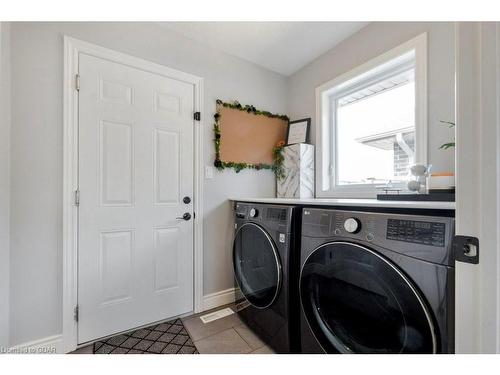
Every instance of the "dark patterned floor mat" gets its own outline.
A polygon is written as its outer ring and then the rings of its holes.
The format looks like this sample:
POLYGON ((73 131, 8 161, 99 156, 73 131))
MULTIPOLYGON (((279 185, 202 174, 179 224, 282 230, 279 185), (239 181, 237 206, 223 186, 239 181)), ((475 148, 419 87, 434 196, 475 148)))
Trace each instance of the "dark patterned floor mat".
POLYGON ((102 341, 95 342, 93 346, 93 353, 96 354, 199 354, 192 340, 179 318, 171 321, 151 326, 115 336, 102 341))

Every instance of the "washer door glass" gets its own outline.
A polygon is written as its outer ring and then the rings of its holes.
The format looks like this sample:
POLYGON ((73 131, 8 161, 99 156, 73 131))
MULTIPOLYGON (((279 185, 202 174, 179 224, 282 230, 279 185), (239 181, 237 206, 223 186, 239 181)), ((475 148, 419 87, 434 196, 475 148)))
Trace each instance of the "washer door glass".
POLYGON ((278 253, 275 245, 271 237, 258 225, 251 223, 247 223, 242 225, 236 233, 233 248, 233 263, 236 280, 245 298, 254 306, 260 308, 265 308, 271 305, 277 297, 281 282, 281 265, 278 253))
POLYGON ((343 242, 336 242, 324 245, 316 249, 306 260, 301 271, 300 294, 303 311, 310 328, 321 345, 326 352, 357 353, 436 353, 436 340, 432 318, 422 298, 406 276, 394 265, 377 253, 367 248, 355 244, 343 242))

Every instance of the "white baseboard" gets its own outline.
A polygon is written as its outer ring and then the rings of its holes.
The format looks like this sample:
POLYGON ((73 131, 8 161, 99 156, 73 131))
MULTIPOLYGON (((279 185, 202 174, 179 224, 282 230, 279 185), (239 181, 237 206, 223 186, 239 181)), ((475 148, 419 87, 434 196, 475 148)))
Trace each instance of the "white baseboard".
POLYGON ((48 337, 17 345, 13 347, 9 348, 8 352, 14 354, 50 354, 63 353, 62 346, 62 335, 56 335, 48 337))
POLYGON ((235 298, 235 288, 231 288, 206 295, 203 298, 203 309, 204 311, 208 310, 234 302, 235 298))

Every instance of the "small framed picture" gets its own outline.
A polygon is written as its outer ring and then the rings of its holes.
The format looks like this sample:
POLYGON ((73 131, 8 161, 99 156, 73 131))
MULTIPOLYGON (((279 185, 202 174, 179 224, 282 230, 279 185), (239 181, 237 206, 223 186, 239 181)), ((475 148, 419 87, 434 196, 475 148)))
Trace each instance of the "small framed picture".
POLYGON ((309 143, 309 130, 311 121, 310 117, 305 119, 303 119, 289 122, 287 130, 286 144, 289 145, 300 143, 309 143))

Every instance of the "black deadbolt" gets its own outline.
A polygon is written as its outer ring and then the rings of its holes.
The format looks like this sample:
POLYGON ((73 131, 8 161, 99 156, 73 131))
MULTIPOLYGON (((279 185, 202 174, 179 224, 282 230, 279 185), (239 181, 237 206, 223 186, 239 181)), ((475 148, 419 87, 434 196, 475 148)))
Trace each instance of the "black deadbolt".
POLYGON ((189 204, 191 202, 191 198, 189 196, 185 196, 183 199, 183 201, 185 204, 189 204))

